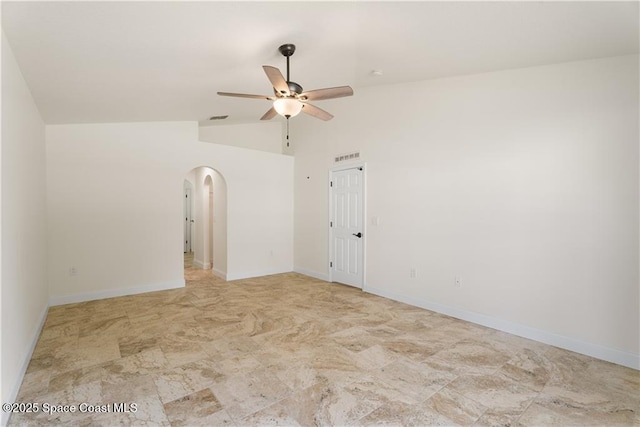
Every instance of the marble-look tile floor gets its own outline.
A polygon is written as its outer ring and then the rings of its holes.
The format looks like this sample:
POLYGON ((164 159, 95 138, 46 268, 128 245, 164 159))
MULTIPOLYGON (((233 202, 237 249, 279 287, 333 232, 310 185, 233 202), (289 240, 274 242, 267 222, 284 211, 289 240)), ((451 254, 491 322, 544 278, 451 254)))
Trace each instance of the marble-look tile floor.
POLYGON ((18 401, 78 406, 83 403, 111 410, 107 412, 13 414, 8 425, 60 425, 101 426, 130 425, 217 426, 284 425, 299 426, 385 425, 404 426, 455 425, 545 426, 556 425, 640 425, 640 372, 361 292, 355 288, 321 281, 293 273, 228 282, 185 264, 186 288, 61 306, 51 308, 19 393, 18 401), (113 412, 113 403, 130 403, 129 412, 113 412))

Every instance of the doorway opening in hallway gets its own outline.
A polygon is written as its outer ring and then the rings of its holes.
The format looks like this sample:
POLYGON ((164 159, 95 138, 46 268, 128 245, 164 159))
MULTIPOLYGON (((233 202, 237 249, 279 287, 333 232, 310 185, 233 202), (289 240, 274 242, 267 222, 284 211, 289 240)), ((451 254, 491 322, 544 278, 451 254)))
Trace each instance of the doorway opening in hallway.
POLYGON ((225 179, 216 169, 206 166, 201 166, 193 169, 185 176, 183 183, 183 245, 185 280, 194 275, 199 275, 198 271, 206 271, 226 280, 227 270, 227 187, 225 179))

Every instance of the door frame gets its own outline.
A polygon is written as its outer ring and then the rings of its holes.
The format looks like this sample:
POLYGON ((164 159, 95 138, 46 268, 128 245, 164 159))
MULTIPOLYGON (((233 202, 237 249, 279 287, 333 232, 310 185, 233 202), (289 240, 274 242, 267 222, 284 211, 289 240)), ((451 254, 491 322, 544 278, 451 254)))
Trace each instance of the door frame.
POLYGON ((193 252, 193 232, 192 228, 193 218, 193 200, 192 202, 193 194, 193 185, 189 181, 185 179, 183 185, 183 216, 184 218, 186 213, 185 221, 186 223, 183 230, 183 234, 186 234, 186 236, 183 235, 183 241, 185 241, 183 247, 185 250, 188 245, 188 250, 183 253, 189 253, 193 252), (188 205, 187 209, 184 208, 188 205), (184 211, 188 211, 185 213, 184 211))
POLYGON ((367 185, 366 162, 357 162, 329 168, 328 173, 327 187, 328 191, 328 218, 327 222, 328 238, 328 260, 327 264, 328 270, 328 281, 333 283, 333 268, 330 263, 333 261, 334 251, 332 242, 333 234, 333 229, 331 225, 333 210, 333 198, 332 196, 333 188, 331 184, 335 172, 358 168, 362 169, 362 207, 361 220, 363 229, 362 244, 362 255, 363 259, 362 272, 362 285, 361 290, 365 291, 367 282, 366 277, 366 269, 367 259, 366 252, 367 230, 366 212, 367 208, 367 185))

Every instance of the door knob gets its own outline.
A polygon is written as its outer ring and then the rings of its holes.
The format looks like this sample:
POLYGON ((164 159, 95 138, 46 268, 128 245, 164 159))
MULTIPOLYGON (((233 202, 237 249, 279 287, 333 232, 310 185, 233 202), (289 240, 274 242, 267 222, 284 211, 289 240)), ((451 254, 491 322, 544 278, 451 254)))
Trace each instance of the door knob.
POLYGON ((363 233, 359 232, 356 234, 351 234, 359 238, 363 237, 362 236, 362 234, 363 233))

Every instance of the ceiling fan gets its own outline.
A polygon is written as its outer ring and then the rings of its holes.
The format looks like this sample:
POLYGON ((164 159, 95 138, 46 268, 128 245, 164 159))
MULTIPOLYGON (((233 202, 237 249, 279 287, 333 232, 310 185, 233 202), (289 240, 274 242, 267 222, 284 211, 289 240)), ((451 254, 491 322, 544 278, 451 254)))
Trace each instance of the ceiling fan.
POLYGON ((297 115, 300 111, 325 121, 332 119, 333 115, 324 110, 309 103, 306 101, 316 101, 344 97, 354 95, 351 86, 344 86, 320 89, 303 92, 303 88, 297 83, 290 80, 290 57, 294 54, 296 47, 292 44, 284 44, 279 47, 279 52, 286 57, 287 64, 286 81, 278 68, 265 65, 263 68, 274 89, 274 96, 258 95, 223 92, 217 92, 218 95, 235 97, 261 99, 273 101, 273 106, 262 116, 260 120, 270 120, 278 114, 288 119, 297 115))

